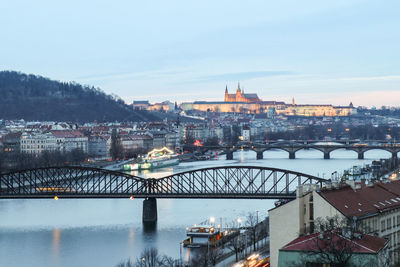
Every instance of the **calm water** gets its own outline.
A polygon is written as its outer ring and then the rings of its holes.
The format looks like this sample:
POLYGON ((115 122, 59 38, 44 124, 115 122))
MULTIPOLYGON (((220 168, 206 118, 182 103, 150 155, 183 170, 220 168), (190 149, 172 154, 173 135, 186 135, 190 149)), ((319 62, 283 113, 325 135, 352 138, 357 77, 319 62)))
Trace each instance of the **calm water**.
MULTIPOLYGON (((273 208, 273 200, 215 200, 157 199, 159 219, 156 232, 150 233, 144 232, 141 223, 142 199, 87 199, 83 200, 61 199, 57 201, 51 200, 0 200, 0 266, 39 266, 43 267, 52 266, 62 267, 67 266, 114 266, 121 260, 138 257, 145 247, 156 247, 163 253, 179 259, 179 244, 185 237, 185 228, 214 216, 218 223, 222 220, 222 224, 230 223, 240 217, 244 218, 248 212, 259 211, 259 217, 266 217, 268 209, 273 208)), ((143 173, 139 175, 150 177, 159 177, 180 171, 197 168, 230 164, 239 164, 265 166, 288 169, 328 178, 334 170, 340 172, 355 165, 369 164, 372 159, 387 158, 391 155, 384 151, 375 150, 366 152, 364 160, 358 160, 356 152, 341 150, 331 152, 331 160, 323 160, 321 151, 303 150, 296 153, 297 160, 289 160, 287 152, 281 151, 265 151, 263 160, 256 160, 256 152, 248 151, 235 152, 233 161, 226 161, 224 156, 214 161, 186 163, 170 168, 161 169, 153 173, 143 173)))

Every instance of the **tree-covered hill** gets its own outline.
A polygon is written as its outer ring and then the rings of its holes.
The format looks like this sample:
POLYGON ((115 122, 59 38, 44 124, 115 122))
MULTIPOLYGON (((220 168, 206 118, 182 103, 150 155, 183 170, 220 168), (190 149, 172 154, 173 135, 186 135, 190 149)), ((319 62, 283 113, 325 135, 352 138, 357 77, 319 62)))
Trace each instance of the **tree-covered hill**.
POLYGON ((39 76, 12 71, 0 71, 0 119, 17 119, 47 121, 57 121, 88 122, 97 120, 98 122, 127 121, 148 121, 161 119, 156 115, 146 111, 134 111, 120 99, 106 94, 97 88, 82 85, 72 82, 67 83, 52 80, 39 76))

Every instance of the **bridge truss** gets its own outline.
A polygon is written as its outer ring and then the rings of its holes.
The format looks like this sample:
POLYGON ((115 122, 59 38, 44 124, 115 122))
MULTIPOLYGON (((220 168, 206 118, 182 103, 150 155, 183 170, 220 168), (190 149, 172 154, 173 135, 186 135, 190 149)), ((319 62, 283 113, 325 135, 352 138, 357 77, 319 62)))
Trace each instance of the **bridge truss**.
POLYGON ((297 186, 307 184, 316 184, 321 186, 327 180, 303 173, 274 168, 251 166, 221 166, 187 171, 160 178, 143 178, 120 172, 101 169, 82 167, 54 167, 33 169, 3 174, 0 177, 0 198, 53 198, 54 196, 68 198, 123 198, 127 197, 144 198, 245 198, 272 199, 285 199, 295 198, 295 191, 297 186))

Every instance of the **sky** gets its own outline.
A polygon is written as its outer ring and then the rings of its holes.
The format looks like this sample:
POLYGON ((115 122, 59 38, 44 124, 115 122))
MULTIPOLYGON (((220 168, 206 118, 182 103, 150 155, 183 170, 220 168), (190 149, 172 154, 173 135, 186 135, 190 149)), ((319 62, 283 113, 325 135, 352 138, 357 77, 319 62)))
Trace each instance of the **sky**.
POLYGON ((63 81, 72 81, 97 87, 110 94, 116 94, 128 103, 136 100, 189 102, 197 100, 223 101, 225 85, 233 94, 239 81, 245 93, 256 93, 264 100, 291 101, 293 97, 298 104, 323 104, 346 105, 352 102, 356 106, 400 106, 400 0, 375 1, 359 0, 303 0, 262 1, 208 0, 197 1, 173 0, 164 1, 104 0, 91 1, 79 0, 58 1, 50 0, 0 1, 0 70, 13 70, 35 74, 63 81))

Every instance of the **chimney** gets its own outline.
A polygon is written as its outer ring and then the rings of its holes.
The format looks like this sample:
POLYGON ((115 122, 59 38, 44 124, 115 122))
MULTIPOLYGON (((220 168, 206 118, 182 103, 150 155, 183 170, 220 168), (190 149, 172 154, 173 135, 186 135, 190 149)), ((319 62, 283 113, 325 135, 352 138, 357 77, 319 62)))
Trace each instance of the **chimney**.
POLYGON ((326 183, 326 185, 325 185, 327 190, 331 190, 332 188, 332 184, 330 183, 326 183))
POLYGON ((302 186, 298 186, 296 189, 296 198, 299 198, 303 196, 303 186, 301 185, 302 186))
POLYGON ((346 183, 348 185, 353 189, 356 189, 355 181, 353 180, 347 180, 346 183))

